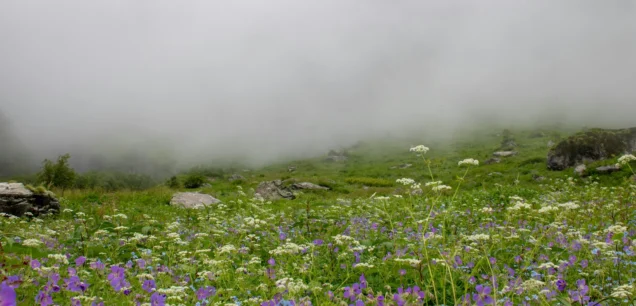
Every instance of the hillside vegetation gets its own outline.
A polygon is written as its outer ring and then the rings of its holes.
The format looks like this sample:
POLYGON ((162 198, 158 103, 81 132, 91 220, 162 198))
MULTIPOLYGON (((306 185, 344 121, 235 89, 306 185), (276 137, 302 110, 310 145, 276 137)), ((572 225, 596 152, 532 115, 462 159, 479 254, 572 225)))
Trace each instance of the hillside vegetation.
MULTIPOLYGON (((102 189, 70 189, 60 199, 61 215, 34 218, 0 217, 2 251, 0 258, 4 292, 14 292, 19 304, 53 305, 273 305, 495 305, 630 305, 634 303, 635 221, 636 182, 632 181, 634 162, 623 157, 620 172, 579 177, 571 170, 551 171, 545 166, 549 140, 555 143, 567 135, 546 131, 509 131, 505 133, 476 132, 451 141, 396 140, 362 143, 347 149, 347 161, 326 161, 324 157, 273 165, 260 169, 222 169, 201 167, 175 177, 163 185, 143 190, 106 192, 102 189), (266 201, 253 194, 260 182, 280 179, 289 182, 313 182, 331 190, 297 191, 295 200, 266 201), (169 205, 173 193, 186 190, 210 194, 224 203, 192 210, 169 205), (493 164, 484 163, 503 148, 518 152, 493 164), (196 182, 201 187, 186 189, 182 182, 196 182), (238 173, 243 178, 227 180, 238 173)), ((589 165, 613 165, 620 161, 618 156, 589 165)))

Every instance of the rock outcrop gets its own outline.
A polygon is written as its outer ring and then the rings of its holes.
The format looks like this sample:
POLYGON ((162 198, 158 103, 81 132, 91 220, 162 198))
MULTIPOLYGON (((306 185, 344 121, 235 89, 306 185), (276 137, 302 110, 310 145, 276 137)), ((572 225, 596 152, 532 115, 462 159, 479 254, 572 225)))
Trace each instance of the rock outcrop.
POLYGON ((315 184, 307 182, 303 182, 299 183, 296 183, 291 185, 291 188, 295 190, 329 190, 329 188, 325 187, 315 184))
POLYGON ((636 151, 636 128, 611 130, 601 129, 591 129, 572 136, 560 142, 550 150, 547 156, 547 167, 552 170, 562 170, 583 163, 602 160, 627 153, 631 153, 636 151))
POLYGON ((284 186, 281 180, 276 180, 274 181, 265 181, 260 183, 255 190, 255 194, 261 197, 266 200, 293 199, 295 199, 295 195, 288 188, 284 186))
POLYGON ((55 198, 54 194, 43 189, 39 189, 31 190, 20 183, 0 183, 0 212, 16 216, 22 216, 28 213, 32 214, 34 216, 50 213, 54 214, 59 213, 60 207, 58 200, 55 198))
POLYGON ((222 202, 208 194, 203 194, 195 192, 181 192, 174 194, 170 202, 171 205, 180 206, 190 209, 197 208, 202 208, 207 206, 217 204, 222 202))

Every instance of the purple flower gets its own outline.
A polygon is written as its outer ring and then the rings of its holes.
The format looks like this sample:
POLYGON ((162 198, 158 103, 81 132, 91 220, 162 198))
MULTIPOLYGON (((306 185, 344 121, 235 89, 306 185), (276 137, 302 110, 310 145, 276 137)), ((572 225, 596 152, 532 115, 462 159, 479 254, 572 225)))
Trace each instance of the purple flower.
POLYGON ((313 241, 313 244, 317 246, 321 246, 324 242, 324 241, 320 239, 317 239, 313 241))
POLYGON ((77 267, 82 266, 86 261, 86 257, 82 256, 81 256, 77 258, 76 257, 75 263, 77 267))
POLYGON ((84 292, 88 289, 88 284, 81 282, 80 278, 77 276, 72 276, 68 279, 65 279, 66 286, 67 290, 71 291, 72 292, 84 292))
POLYGON ((142 289, 149 293, 150 293, 154 290, 152 289, 156 289, 156 284, 154 280, 150 279, 151 280, 145 280, 142 286, 142 289))
POLYGON ((30 265, 32 269, 39 269, 41 267, 41 263, 37 260, 33 259, 35 260, 31 260, 30 265))
POLYGON ((6 281, 6 285, 7 285, 14 289, 19 287, 19 286, 22 282, 22 281, 18 275, 12 275, 14 276, 9 276, 6 281))
POLYGON ((271 268, 267 268, 266 271, 267 276, 271 279, 275 279, 276 277, 275 270, 271 268))
POLYGON ((563 279, 559 279, 556 281, 557 289, 562 292, 565 290, 565 289, 567 285, 566 283, 563 279))
POLYGON ((350 299, 351 301, 355 300, 355 296, 354 288, 352 287, 345 287, 344 290, 343 297, 346 298, 350 299))
POLYGON ((275 266, 276 264, 275 260, 272 258, 271 258, 267 261, 270 266, 275 266))
POLYGON ((111 272, 108 276, 108 280, 110 281, 110 285, 112 286, 114 290, 119 292, 123 288, 125 288, 130 287, 130 283, 126 281, 125 276, 125 272, 124 268, 116 266, 111 266, 111 272))
POLYGON ((400 271, 399 269, 399 274, 402 276, 406 275, 406 270, 405 269, 401 269, 400 271))
POLYGON ((209 287, 202 287, 197 290, 196 295, 198 300, 203 300, 208 298, 216 293, 216 289, 217 288, 208 286, 209 287))
POLYGON ((360 288, 363 289, 367 288, 368 283, 367 282, 365 277, 364 274, 360 274, 362 275, 359 277, 360 284, 360 288))
POLYGON ((481 306, 494 303, 494 301, 490 295, 492 289, 488 286, 477 285, 476 288, 477 293, 473 295, 473 300, 475 301, 478 306, 481 306))
POLYGON ((587 304, 588 301, 589 303, 590 297, 586 295, 589 291, 589 289, 584 279, 577 280, 577 290, 571 290, 568 292, 571 299, 575 302, 577 302, 581 304, 587 304))
POLYGON ((81 301, 79 299, 75 298, 71 298, 71 306, 81 306, 81 301))
POLYGON ((0 285, 0 306, 15 306, 17 305, 16 298, 16 294, 15 289, 3 282, 0 285))
POLYGON ((35 298, 35 302, 41 306, 45 306, 52 305, 53 303, 52 297, 46 292, 41 290, 35 298))
POLYGON ((152 294, 150 303, 151 305, 152 306, 165 306, 165 304, 166 296, 162 294, 156 292, 152 294))
POLYGON ((102 262, 98 260, 97 262, 93 262, 90 264, 90 268, 93 269, 98 270, 102 270, 106 267, 105 266, 102 262))

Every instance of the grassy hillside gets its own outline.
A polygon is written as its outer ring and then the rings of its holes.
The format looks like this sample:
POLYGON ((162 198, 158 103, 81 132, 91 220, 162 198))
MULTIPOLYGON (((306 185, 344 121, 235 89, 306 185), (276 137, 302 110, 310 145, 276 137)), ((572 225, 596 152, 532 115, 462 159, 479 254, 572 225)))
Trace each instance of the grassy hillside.
POLYGON ((210 186, 195 190, 217 196, 223 203, 194 211, 168 205, 174 189, 161 186, 142 191, 107 192, 82 190, 67 191, 61 200, 62 214, 35 218, 0 217, 2 250, 0 258, 4 299, 12 299, 12 291, 19 305, 87 305, 103 303, 107 305, 353 305, 525 305, 633 304, 636 254, 634 250, 636 185, 629 181, 629 166, 611 175, 580 178, 571 171, 551 172, 546 169, 547 142, 559 138, 550 132, 543 136, 535 131, 512 131, 518 154, 491 165, 483 164, 501 145, 503 136, 479 131, 448 142, 428 142, 424 139, 369 142, 350 149, 347 163, 324 162, 324 157, 275 165, 261 169, 224 171, 207 170, 210 186), (299 193, 297 199, 268 202, 253 198, 253 189, 262 181, 276 179, 306 181, 328 186, 332 190, 299 193), (420 157, 408 149, 422 142, 431 149, 420 157), (482 164, 458 166, 458 162, 467 158, 477 158, 482 164), (421 184, 422 195, 410 195, 414 184, 421 184), (242 174, 246 180, 228 181, 229 175, 242 174), (450 191, 433 187, 448 184, 450 191), (412 167, 400 169, 407 162, 412 167))

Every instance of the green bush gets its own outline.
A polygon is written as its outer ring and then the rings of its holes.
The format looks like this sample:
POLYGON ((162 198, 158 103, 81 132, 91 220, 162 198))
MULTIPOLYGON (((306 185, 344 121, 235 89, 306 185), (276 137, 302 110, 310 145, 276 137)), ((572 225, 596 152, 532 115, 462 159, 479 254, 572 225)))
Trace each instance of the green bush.
POLYGON ((383 179, 376 178, 362 177, 350 177, 352 178, 347 178, 346 177, 345 182, 349 184, 363 185, 371 187, 390 187, 394 186, 394 182, 383 179))
POLYGON ((68 161, 70 158, 70 154, 66 154, 58 157, 57 163, 46 159, 43 162, 43 166, 41 170, 38 174, 38 178, 41 183, 46 184, 48 188, 54 187, 62 189, 62 194, 65 189, 72 187, 75 183, 76 175, 75 171, 70 166, 68 161))
POLYGON ((184 181, 184 187, 190 189, 196 188, 200 188, 206 181, 206 177, 202 174, 198 173, 192 173, 187 176, 184 181))
POLYGON ((173 189, 177 189, 181 187, 181 185, 177 177, 176 176, 172 176, 167 182, 167 186, 173 189))
POLYGON ((78 176, 74 186, 79 189, 101 189, 106 191, 129 190, 144 190, 154 186, 158 183, 153 178, 147 175, 131 173, 115 172, 107 172, 89 171, 78 176))

